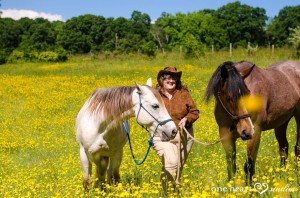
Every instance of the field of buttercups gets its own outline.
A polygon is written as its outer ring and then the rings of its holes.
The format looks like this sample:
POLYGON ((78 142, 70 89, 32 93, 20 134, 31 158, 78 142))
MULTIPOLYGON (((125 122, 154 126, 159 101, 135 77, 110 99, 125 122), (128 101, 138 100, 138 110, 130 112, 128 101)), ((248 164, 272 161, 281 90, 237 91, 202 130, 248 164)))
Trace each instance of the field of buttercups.
MULTIPOLYGON (((204 142, 212 142, 219 139, 217 125, 214 120, 213 111, 214 102, 204 103, 203 96, 209 79, 218 65, 227 60, 239 61, 243 59, 251 60, 259 66, 264 67, 287 57, 284 53, 274 56, 263 52, 251 58, 244 52, 233 58, 223 54, 217 54, 191 61, 176 57, 163 57, 158 60, 139 57, 124 57, 113 59, 78 57, 66 63, 25 63, 5 65, 0 65, 0 197, 164 197, 160 183, 160 175, 161 163, 152 148, 144 164, 137 166, 132 159, 128 143, 124 149, 124 155, 121 167, 121 178, 122 182, 116 185, 107 185, 105 191, 96 188, 85 194, 82 187, 82 175, 79 157, 79 148, 75 139, 75 119, 79 110, 85 101, 96 88, 127 85, 132 86, 136 82, 143 85, 150 76, 156 84, 156 75, 159 70, 168 65, 175 65, 183 72, 182 83, 187 85, 200 111, 200 117, 194 126, 196 138, 204 142)), ((296 135, 295 123, 293 120, 288 127, 288 139, 290 144, 287 168, 279 167, 280 158, 278 154, 278 147, 273 130, 263 132, 257 161, 256 174, 253 180, 255 185, 245 186, 243 167, 246 156, 246 142, 237 140, 237 175, 234 181, 227 181, 225 154, 221 144, 205 147, 195 143, 184 169, 179 194, 169 193, 168 197, 300 197, 300 183, 299 172, 293 151, 296 135)), ((149 134, 136 123, 135 119, 131 119, 131 136, 132 144, 135 154, 139 160, 143 157, 148 145, 149 134)))

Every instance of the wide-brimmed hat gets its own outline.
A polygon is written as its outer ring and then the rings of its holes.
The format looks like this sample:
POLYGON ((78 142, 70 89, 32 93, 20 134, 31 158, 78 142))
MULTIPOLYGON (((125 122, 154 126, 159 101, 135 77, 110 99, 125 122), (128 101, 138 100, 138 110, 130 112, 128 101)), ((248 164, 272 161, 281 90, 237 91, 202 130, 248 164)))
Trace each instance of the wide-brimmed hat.
POLYGON ((177 68, 173 66, 169 66, 167 67, 166 67, 162 70, 160 70, 157 76, 157 81, 159 82, 160 77, 166 74, 173 76, 175 76, 179 79, 177 80, 180 80, 182 73, 182 71, 177 71, 177 68))

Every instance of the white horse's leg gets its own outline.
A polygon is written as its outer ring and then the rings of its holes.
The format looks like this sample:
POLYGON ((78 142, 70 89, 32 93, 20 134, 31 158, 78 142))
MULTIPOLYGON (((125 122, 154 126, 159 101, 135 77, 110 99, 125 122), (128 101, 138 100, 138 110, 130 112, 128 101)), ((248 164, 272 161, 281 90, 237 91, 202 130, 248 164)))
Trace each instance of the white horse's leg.
POLYGON ((116 183, 120 182, 120 175, 119 171, 122 160, 123 154, 123 148, 119 148, 117 152, 110 158, 110 164, 108 172, 108 179, 109 183, 116 183))
MULTIPOLYGON (((119 171, 123 156, 123 148, 127 141, 127 137, 124 125, 122 124, 124 123, 119 123, 119 126, 115 128, 114 133, 114 134, 118 134, 118 138, 117 143, 115 146, 115 151, 110 157, 110 161, 108 173, 108 182, 111 183, 116 183, 120 182, 120 175, 119 171)), ((130 129, 129 125, 129 122, 127 119, 128 129, 128 134, 130 129)))
POLYGON ((106 174, 109 161, 109 157, 105 156, 101 156, 97 161, 95 161, 97 167, 96 168, 96 175, 98 179, 99 180, 95 183, 95 187, 99 187, 99 185, 101 189, 102 188, 105 186, 103 185, 105 182, 105 178, 106 174))
POLYGON ((88 157, 83 146, 81 144, 80 147, 80 157, 83 173, 83 186, 86 192, 87 191, 89 190, 89 187, 92 182, 91 176, 92 170, 92 165, 88 158, 88 157))

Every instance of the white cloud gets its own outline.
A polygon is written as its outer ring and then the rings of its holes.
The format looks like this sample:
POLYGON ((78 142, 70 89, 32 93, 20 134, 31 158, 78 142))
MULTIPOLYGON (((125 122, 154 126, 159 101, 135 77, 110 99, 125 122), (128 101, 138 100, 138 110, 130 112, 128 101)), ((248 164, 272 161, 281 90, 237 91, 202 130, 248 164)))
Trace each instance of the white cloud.
POLYGON ((7 9, 5 10, 1 10, 2 12, 1 18, 11 18, 15 20, 18 20, 24 17, 27 17, 33 19, 40 18, 44 18, 50 21, 63 21, 63 19, 61 15, 58 15, 41 12, 38 12, 30 10, 23 10, 11 9, 7 9))

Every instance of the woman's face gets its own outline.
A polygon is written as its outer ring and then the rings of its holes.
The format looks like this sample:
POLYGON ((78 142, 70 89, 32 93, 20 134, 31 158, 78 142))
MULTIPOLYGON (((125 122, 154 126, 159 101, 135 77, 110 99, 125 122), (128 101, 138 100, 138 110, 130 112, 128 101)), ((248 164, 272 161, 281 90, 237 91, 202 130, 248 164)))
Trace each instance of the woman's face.
POLYGON ((168 91, 174 91, 176 87, 176 83, 177 79, 175 76, 168 75, 164 75, 163 80, 163 88, 168 91))

